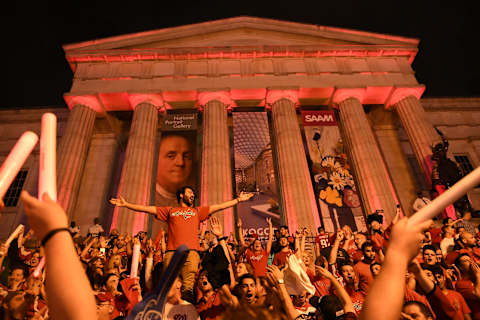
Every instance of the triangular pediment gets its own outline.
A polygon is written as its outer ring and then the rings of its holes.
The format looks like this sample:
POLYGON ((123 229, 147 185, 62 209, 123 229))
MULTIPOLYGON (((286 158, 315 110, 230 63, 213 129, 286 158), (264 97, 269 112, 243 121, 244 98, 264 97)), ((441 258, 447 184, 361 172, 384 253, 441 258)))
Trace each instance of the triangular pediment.
POLYGON ((416 39, 338 28, 260 18, 246 17, 231 18, 170 28, 156 30, 101 39, 72 44, 64 46, 65 51, 72 53, 76 51, 91 50, 115 50, 167 48, 221 47, 239 47, 290 46, 351 46, 355 47, 376 46, 417 47, 418 43, 416 39))

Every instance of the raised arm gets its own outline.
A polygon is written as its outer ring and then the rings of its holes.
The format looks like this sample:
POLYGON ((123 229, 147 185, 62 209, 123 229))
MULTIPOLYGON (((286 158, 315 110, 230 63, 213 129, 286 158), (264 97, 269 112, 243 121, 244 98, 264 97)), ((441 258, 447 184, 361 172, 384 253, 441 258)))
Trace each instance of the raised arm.
POLYGON ((242 248, 244 248, 246 247, 243 234, 242 225, 242 221, 239 217, 237 223, 237 224, 239 236, 239 242, 242 248))
POLYGON ((354 308, 353 303, 350 297, 344 288, 338 281, 334 275, 325 268, 324 268, 320 266, 315 266, 315 270, 323 277, 330 280, 332 285, 335 290, 336 294, 342 302, 343 304, 343 308, 345 313, 351 312, 354 313, 356 312, 354 308))
POLYGON ((46 277, 48 301, 48 305, 52 319, 96 319, 96 308, 94 296, 85 272, 76 253, 72 239, 68 230, 68 219, 62 208, 45 193, 41 202, 23 190, 21 197, 24 204, 24 210, 28 218, 29 223, 38 238, 42 239, 46 256, 46 277))
POLYGON ((335 240, 329 255, 328 264, 331 265, 335 264, 337 259, 338 251, 340 244, 344 237, 343 231, 338 229, 335 240))
POLYGON ((250 199, 253 195, 253 193, 241 193, 238 197, 232 200, 228 201, 218 204, 210 205, 209 215, 210 213, 210 215, 218 211, 237 205, 238 203, 246 201, 250 199))
POLYGON ((294 306, 289 294, 286 288, 284 280, 284 272, 274 265, 270 265, 272 266, 267 266, 267 277, 271 284, 277 288, 279 297, 282 302, 289 320, 293 320, 297 318, 300 314, 298 310, 294 306))
POLYGON ((110 203, 118 207, 125 207, 131 210, 138 212, 144 212, 146 213, 155 215, 157 213, 156 208, 155 206, 149 206, 130 203, 126 201, 123 197, 119 196, 119 198, 114 198, 110 199, 110 203))
POLYGON ((432 221, 427 221, 423 223, 413 226, 408 225, 408 218, 402 218, 392 228, 391 238, 380 273, 372 284, 366 297, 360 317, 360 319, 371 320, 395 320, 399 319, 404 297, 405 279, 408 264, 419 252, 424 236, 423 231, 427 230, 432 221))
POLYGON ((218 240, 218 244, 222 247, 224 254, 227 259, 229 264, 228 268, 230 276, 230 283, 233 284, 235 283, 235 279, 232 267, 232 263, 230 253, 225 240, 225 237, 223 237, 223 232, 222 227, 217 217, 212 217, 208 220, 210 220, 211 229, 212 233, 216 236, 218 240))
POLYGON ((413 260, 410 265, 409 268, 413 273, 415 276, 416 281, 425 293, 429 293, 432 292, 435 287, 435 283, 427 277, 427 276, 417 260, 413 260))
POLYGON ((273 226, 271 220, 271 218, 266 218, 267 223, 269 228, 269 235, 267 243, 266 248, 267 253, 270 253, 271 251, 273 240, 273 226))

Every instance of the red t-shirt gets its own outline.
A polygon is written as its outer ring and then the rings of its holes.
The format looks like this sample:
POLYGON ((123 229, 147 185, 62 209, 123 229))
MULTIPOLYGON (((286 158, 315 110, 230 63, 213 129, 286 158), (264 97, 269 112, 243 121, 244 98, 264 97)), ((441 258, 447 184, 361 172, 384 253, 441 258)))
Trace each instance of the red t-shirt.
POLYGON ((476 320, 480 320, 480 301, 477 296, 474 295, 474 285, 471 280, 464 279, 460 279, 455 283, 455 287, 456 291, 460 293, 464 298, 470 308, 472 312, 472 319, 476 320))
POLYGON ((273 264, 281 268, 284 266, 285 266, 287 257, 291 254, 291 251, 285 251, 287 252, 281 251, 274 255, 273 264))
POLYGON ((269 252, 267 252, 267 249, 263 249, 260 253, 256 254, 252 250, 248 249, 247 248, 245 255, 246 261, 251 264, 253 268, 254 274, 257 277, 262 276, 266 276, 266 269, 268 261, 269 256, 269 252))
POLYGON ((156 218, 162 221, 166 221, 168 225, 168 231, 167 250, 176 250, 180 245, 185 244, 189 249, 200 250, 199 238, 198 236, 200 223, 208 218, 210 207, 198 207, 194 208, 190 207, 156 207, 157 211, 156 218))
POLYGON ((370 269, 370 265, 362 261, 361 261, 356 264, 355 264, 353 268, 357 276, 357 278, 359 282, 359 289, 365 293, 367 293, 370 286, 373 282, 374 281, 373 276, 370 269))
POLYGON ((314 277, 311 282, 314 286, 316 290, 314 295, 321 297, 327 295, 332 294, 332 289, 331 280, 321 277, 314 277))
POLYGON ((445 294, 445 291, 444 293, 455 309, 455 310, 460 311, 461 314, 470 314, 471 310, 468 306, 465 300, 462 295, 458 292, 453 290, 447 290, 445 294))
POLYGON ((457 320, 464 319, 464 316, 454 308, 450 301, 442 291, 435 285, 434 291, 426 295, 428 301, 429 301, 430 305, 436 316, 436 320, 446 320, 450 319, 457 320))
POLYGON ((441 228, 431 228, 431 229, 427 231, 430 233, 432 239, 432 243, 439 245, 442 239, 442 232, 441 228))
POLYGON ((357 314, 358 315, 359 315, 362 309, 366 294, 359 290, 354 290, 346 285, 345 289, 348 294, 352 300, 353 306, 357 314))
POLYGON ((196 309, 199 315, 202 320, 212 320, 221 319, 225 309, 222 305, 220 298, 220 294, 215 291, 208 299, 204 297, 200 298, 196 306, 196 309))

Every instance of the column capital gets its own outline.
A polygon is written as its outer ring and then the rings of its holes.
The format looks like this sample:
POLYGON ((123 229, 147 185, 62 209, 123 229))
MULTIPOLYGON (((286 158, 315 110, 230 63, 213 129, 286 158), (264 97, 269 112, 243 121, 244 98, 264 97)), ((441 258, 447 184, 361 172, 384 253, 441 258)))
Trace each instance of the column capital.
POLYGON ((267 108, 271 109, 274 103, 275 103, 279 100, 283 99, 287 99, 291 101, 296 107, 299 106, 298 90, 292 89, 268 89, 267 92, 265 101, 267 108))
POLYGON ((418 85, 420 86, 402 87, 394 87, 391 92, 385 103, 385 106, 387 109, 390 108, 400 101, 404 99, 409 96, 413 96, 417 98, 418 99, 420 99, 425 90, 425 86, 423 85, 418 85))
POLYGON ((334 92, 331 98, 331 102, 332 106, 336 107, 342 102, 350 98, 354 98, 358 100, 363 104, 363 102, 366 92, 366 88, 359 87, 355 88, 348 88, 336 87, 334 92))
POLYGON ((232 108, 236 107, 236 103, 231 97, 229 90, 220 90, 218 91, 199 91, 197 97, 197 106, 200 111, 202 111, 207 103, 215 100, 219 101, 225 105, 228 111, 231 111, 232 108))
POLYGON ((68 106, 70 110, 76 105, 83 105, 97 112, 98 113, 105 113, 105 111, 99 99, 96 95, 77 95, 65 94, 64 99, 68 106))
POLYGON ((148 103, 156 107, 159 112, 166 112, 165 107, 166 109, 165 103, 161 94, 159 93, 129 93, 128 96, 129 101, 133 111, 139 104, 144 103, 148 103))

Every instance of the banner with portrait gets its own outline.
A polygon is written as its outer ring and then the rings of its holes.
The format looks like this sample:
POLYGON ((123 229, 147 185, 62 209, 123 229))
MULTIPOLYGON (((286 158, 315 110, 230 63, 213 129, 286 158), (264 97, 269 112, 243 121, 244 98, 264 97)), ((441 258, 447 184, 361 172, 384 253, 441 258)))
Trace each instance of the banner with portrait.
POLYGON ((334 112, 330 110, 324 111, 302 111, 302 118, 307 148, 307 153, 310 159, 312 180, 324 228, 328 232, 333 232, 345 225, 349 225, 353 231, 366 231, 366 225, 360 199, 348 159, 336 120, 334 112))
MULTIPOLYGON (((199 160, 199 143, 197 135, 198 120, 197 113, 167 113, 164 117, 161 129, 161 135, 158 147, 158 157, 156 166, 155 197, 155 206, 178 206, 178 202, 176 198, 176 193, 179 188, 187 185, 193 187, 198 195, 197 176, 197 171, 199 160)), ((160 224, 157 220, 153 220, 152 234, 156 236, 160 224)))
POLYGON ((275 175, 268 121, 266 112, 233 112, 233 135, 235 179, 235 188, 237 195, 241 192, 252 192, 256 194, 251 200, 237 204, 237 216, 242 220, 244 235, 249 234, 255 234, 262 240, 268 239, 268 229, 266 221, 267 216, 271 218, 274 227, 278 227, 280 223, 280 219, 278 191, 275 175))

